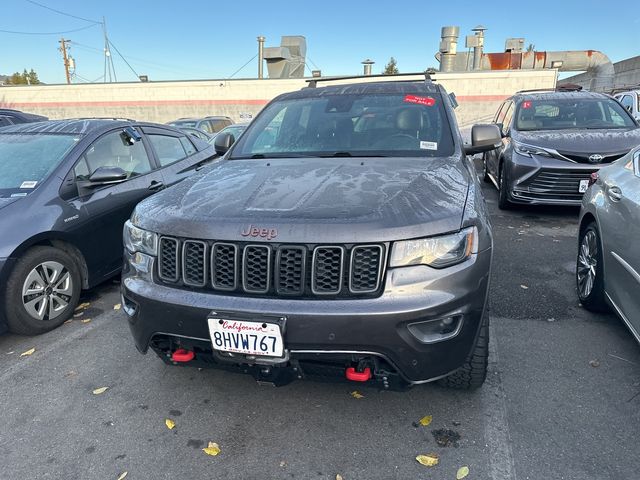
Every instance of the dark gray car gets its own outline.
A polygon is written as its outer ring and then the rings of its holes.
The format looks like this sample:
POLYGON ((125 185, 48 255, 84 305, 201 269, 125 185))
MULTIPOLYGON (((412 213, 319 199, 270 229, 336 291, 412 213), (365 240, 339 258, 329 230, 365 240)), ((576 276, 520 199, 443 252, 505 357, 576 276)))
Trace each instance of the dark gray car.
POLYGON ((580 218, 579 243, 576 272, 577 288, 580 301, 588 309, 594 311, 608 310, 609 305, 622 318, 636 339, 640 341, 640 252, 637 247, 637 240, 640 236, 640 148, 593 175, 592 185, 584 196, 580 218))
POLYGON ((391 388, 441 379, 448 387, 473 388, 482 385, 486 374, 489 332, 486 304, 492 255, 492 232, 473 164, 465 155, 494 148, 500 141, 498 129, 491 125, 473 127, 474 146, 464 149, 448 95, 440 85, 428 81, 368 83, 312 88, 281 95, 268 104, 232 147, 233 136, 221 134, 214 144, 224 158, 187 181, 139 204, 124 230, 126 262, 122 282, 122 302, 138 349, 145 353, 150 346, 166 363, 221 368, 253 374, 258 380, 279 384, 309 376, 335 376, 391 388))
POLYGON ((494 118, 494 123, 500 127, 503 137, 501 148, 484 154, 484 180, 495 184, 499 191, 499 207, 504 209, 514 204, 580 205, 582 197, 588 186, 590 174, 627 154, 631 149, 640 144, 640 127, 628 112, 616 101, 607 95, 583 91, 567 92, 553 91, 549 92, 522 92, 508 99, 502 104, 494 118))

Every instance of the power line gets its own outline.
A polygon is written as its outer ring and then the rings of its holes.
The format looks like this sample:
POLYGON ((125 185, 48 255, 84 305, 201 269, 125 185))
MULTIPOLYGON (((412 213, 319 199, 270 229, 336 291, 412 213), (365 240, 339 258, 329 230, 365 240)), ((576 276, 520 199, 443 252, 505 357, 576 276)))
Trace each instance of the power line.
POLYGON ((97 24, 93 24, 87 26, 76 29, 63 31, 51 32, 32 32, 16 31, 0 29, 0 33, 16 34, 23 35, 56 35, 76 32, 88 29, 93 27, 97 24))
POLYGON ((138 74, 129 63, 116 47, 111 40, 108 40, 109 43, 122 59, 129 68, 134 74, 136 78, 140 78, 138 74))
POLYGON ((257 54, 255 55, 241 67, 237 70, 231 75, 227 78, 231 78, 233 77, 248 65, 259 55, 257 54))
POLYGON ((103 22, 101 22, 85 18, 71 14, 61 11, 40 3, 33 0, 25 0, 27 2, 62 15, 95 24, 99 24, 103 22))

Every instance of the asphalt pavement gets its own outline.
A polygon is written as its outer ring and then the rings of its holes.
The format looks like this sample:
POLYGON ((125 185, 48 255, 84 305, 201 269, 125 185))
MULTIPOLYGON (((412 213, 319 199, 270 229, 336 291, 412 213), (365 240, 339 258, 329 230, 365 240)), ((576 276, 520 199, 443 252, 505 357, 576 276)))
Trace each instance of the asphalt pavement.
POLYGON ((0 336, 0 479, 117 479, 127 472, 126 479, 337 479, 455 479, 459 467, 469 467, 468 479, 558 479, 637 480, 640 476, 640 448, 637 441, 640 422, 640 348, 615 315, 594 315, 581 308, 576 297, 573 277, 578 209, 522 208, 507 212, 498 211, 496 190, 486 184, 484 190, 493 219, 495 250, 490 303, 491 324, 490 371, 485 387, 475 392, 450 391, 434 385, 419 386, 405 393, 380 391, 352 384, 303 381, 279 388, 258 385, 250 377, 218 371, 165 366, 154 354, 140 355, 134 347, 123 311, 113 308, 119 303, 118 284, 112 281, 85 294, 82 314, 53 332, 38 337, 0 336), (440 462, 432 468, 418 464, 416 455, 436 453, 440 462), (212 457, 201 450, 211 442, 217 443, 221 453, 212 457), (427 427, 418 423, 425 415, 433 418, 427 427), (165 426, 167 418, 176 422, 173 430, 165 426), (108 387, 102 394, 92 393, 100 387, 108 387))

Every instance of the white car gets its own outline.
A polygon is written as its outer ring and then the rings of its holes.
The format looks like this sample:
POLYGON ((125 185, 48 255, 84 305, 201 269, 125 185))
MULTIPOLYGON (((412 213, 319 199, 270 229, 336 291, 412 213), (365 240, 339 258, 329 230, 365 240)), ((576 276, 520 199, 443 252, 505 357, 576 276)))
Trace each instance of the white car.
POLYGON ((629 112, 636 120, 640 122, 640 88, 635 90, 630 90, 616 93, 614 96, 629 112))

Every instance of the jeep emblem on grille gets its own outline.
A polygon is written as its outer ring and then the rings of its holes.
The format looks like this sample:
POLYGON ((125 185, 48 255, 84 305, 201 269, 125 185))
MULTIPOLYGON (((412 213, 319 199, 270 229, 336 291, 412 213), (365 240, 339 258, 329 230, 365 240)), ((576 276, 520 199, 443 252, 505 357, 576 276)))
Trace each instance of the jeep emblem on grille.
POLYGON ((273 228, 263 228, 251 225, 249 225, 245 230, 241 230, 240 234, 244 237, 253 237, 255 238, 260 237, 269 240, 273 239, 277 237, 277 229, 273 228))
POLYGON ((604 157, 602 156, 604 155, 597 154, 593 154, 589 156, 588 159, 590 163, 598 163, 602 161, 604 157))

